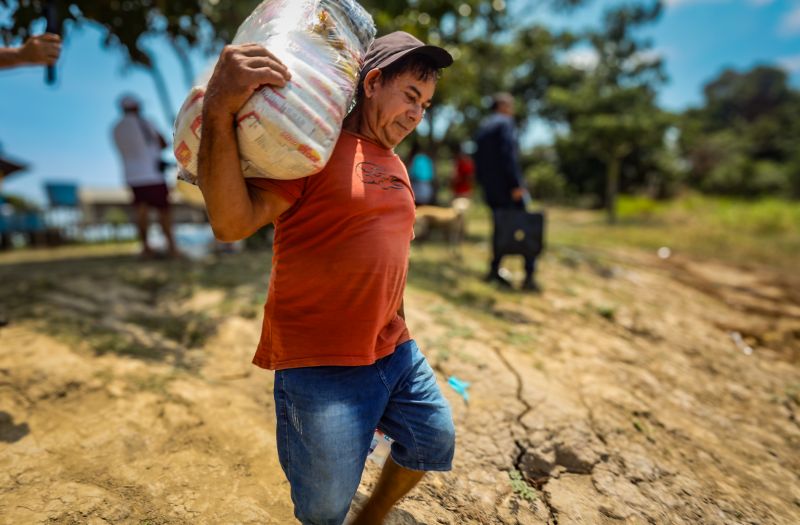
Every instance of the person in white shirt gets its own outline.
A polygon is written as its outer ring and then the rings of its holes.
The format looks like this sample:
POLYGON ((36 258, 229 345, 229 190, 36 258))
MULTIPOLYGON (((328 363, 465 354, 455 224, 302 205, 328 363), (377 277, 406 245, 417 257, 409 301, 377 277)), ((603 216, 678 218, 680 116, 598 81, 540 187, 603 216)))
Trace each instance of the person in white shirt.
POLYGON ((169 255, 176 258, 179 254, 176 247, 172 229, 171 211, 168 198, 169 192, 162 169, 161 151, 168 145, 153 125, 141 116, 140 111, 141 104, 138 99, 130 95, 125 95, 120 100, 120 106, 124 114, 114 127, 113 134, 115 143, 121 158, 126 182, 133 192, 133 204, 136 211, 137 227, 143 247, 142 256, 147 259, 155 255, 148 242, 149 214, 150 208, 155 208, 159 216, 159 221, 168 244, 169 255))

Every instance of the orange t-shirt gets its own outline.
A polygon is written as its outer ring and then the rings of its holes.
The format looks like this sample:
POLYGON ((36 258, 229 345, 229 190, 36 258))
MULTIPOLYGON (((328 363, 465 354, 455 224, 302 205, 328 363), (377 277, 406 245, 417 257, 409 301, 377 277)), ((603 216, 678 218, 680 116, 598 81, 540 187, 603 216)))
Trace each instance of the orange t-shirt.
POLYGON ((248 183, 278 194, 294 204, 275 221, 272 268, 260 342, 252 363, 272 370, 310 366, 350 366, 367 365, 393 352, 396 346, 410 338, 405 322, 397 313, 402 301, 415 213, 413 196, 405 166, 392 151, 343 130, 326 168, 313 176, 295 180, 249 179, 248 183))

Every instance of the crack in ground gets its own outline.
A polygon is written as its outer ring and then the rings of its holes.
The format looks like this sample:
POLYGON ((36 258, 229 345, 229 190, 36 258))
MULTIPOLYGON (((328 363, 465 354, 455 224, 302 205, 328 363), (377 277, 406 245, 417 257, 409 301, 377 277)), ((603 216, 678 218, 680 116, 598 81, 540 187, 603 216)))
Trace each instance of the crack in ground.
POLYGON ((578 388, 578 395, 581 403, 586 410, 588 415, 588 419, 589 427, 597 439, 604 445, 608 445, 604 435, 598 431, 594 415, 592 409, 586 401, 582 389, 578 388))
POLYGON ((515 444, 519 450, 514 463, 514 467, 521 476, 523 481, 541 493, 541 500, 547 508, 549 519, 549 525, 558 525, 558 510, 552 505, 548 493, 543 489, 551 477, 547 476, 539 479, 529 480, 527 474, 522 468, 522 459, 528 450, 519 440, 515 440, 515 444))
POLYGON ((786 400, 783 401, 783 406, 787 409, 788 413, 788 417, 790 421, 800 428, 800 422, 798 420, 791 402, 792 401, 786 400))
POLYGON ((546 491, 542 490, 543 497, 543 501, 546 505, 549 516, 552 521, 552 525, 558 525, 558 510, 551 504, 550 499, 546 491))
POLYGON ((8 381, 2 381, 0 384, 0 388, 6 387, 21 398, 27 403, 27 409, 31 409, 36 404, 34 400, 30 398, 25 390, 21 388, 15 383, 8 381))
POLYGON ((523 381, 521 376, 517 370, 511 366, 511 365, 498 347, 494 345, 490 345, 490 346, 499 359, 507 369, 516 379, 516 398, 525 408, 516 418, 517 423, 521 425, 526 431, 529 429, 523 420, 524 418, 533 408, 524 398, 522 394, 523 386, 523 381))
MULTIPOLYGON (((514 440, 518 450, 514 463, 514 467, 521 475, 523 481, 541 492, 541 499, 547 509, 550 525, 558 525, 558 510, 552 505, 548 494, 544 487, 550 479, 549 476, 542 479, 529 480, 527 474, 522 468, 522 460, 528 449, 518 440, 514 440)), ((523 420, 523 419, 534 407, 524 399, 522 394, 523 386, 523 381, 522 377, 517 370, 513 368, 501 351, 499 347, 491 344, 491 348, 510 373, 515 377, 517 383, 516 388, 516 398, 525 408, 516 418, 517 423, 525 430, 530 430, 523 420)))

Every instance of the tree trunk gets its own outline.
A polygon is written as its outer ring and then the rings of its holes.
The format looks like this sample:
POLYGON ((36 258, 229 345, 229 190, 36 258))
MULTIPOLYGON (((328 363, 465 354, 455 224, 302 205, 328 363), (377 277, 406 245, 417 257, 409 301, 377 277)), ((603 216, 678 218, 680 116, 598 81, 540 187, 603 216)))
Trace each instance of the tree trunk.
POLYGON ((434 132, 434 125, 438 120, 437 118, 439 114, 439 108, 430 108, 427 110, 429 129, 429 147, 432 158, 436 158, 439 153, 439 149, 440 141, 435 137, 434 132))
POLYGON ((194 84, 194 72, 189 55, 184 47, 179 42, 174 39, 170 39, 171 44, 177 56, 182 69, 184 80, 187 90, 191 89, 194 84))
POLYGON ((175 118, 170 99, 168 87, 161 72, 158 67, 158 65, 152 55, 150 57, 150 67, 148 68, 155 85, 158 96, 167 122, 171 127, 174 122, 175 118))
POLYGON ((606 200, 607 222, 610 224, 615 224, 617 220, 616 205, 617 196, 619 188, 619 179, 621 158, 614 154, 609 160, 607 165, 606 188, 606 200))

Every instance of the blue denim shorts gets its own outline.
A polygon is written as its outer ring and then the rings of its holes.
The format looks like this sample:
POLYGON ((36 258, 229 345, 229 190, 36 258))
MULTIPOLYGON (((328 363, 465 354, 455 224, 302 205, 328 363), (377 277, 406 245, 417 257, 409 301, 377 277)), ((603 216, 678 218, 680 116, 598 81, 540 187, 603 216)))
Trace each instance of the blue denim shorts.
POLYGON ((455 445, 455 433, 450 407, 439 390, 433 371, 413 340, 398 345, 392 354, 368 366, 344 367, 327 366, 288 369, 276 371, 274 391, 277 420, 278 459, 290 483, 296 518, 306 525, 338 525, 343 522, 359 484, 375 428, 394 439, 390 456, 399 465, 411 470, 446 471, 451 469, 455 445))

